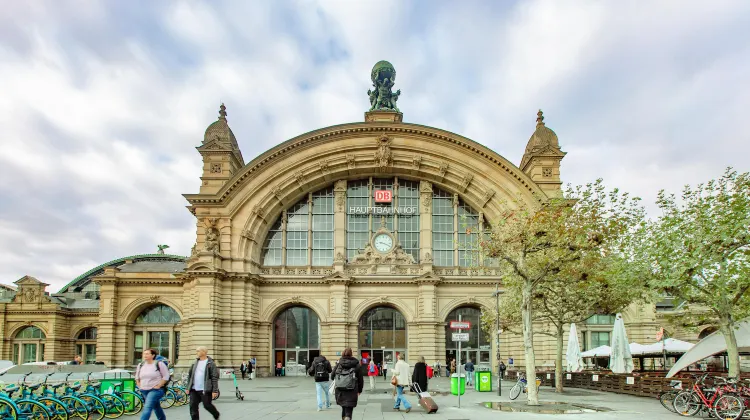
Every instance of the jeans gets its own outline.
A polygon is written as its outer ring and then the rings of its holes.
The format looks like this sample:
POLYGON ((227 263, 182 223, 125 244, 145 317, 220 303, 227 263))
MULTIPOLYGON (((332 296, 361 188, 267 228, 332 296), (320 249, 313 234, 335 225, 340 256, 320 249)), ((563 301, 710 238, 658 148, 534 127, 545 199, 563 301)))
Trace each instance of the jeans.
POLYGON ((218 419, 220 414, 212 402, 212 394, 201 391, 197 391, 191 388, 190 393, 190 401, 189 405, 191 420, 199 420, 199 404, 203 402, 203 408, 211 414, 214 419, 218 419))
POLYGON ((152 389, 148 390, 140 389, 144 399, 144 405, 140 420, 150 420, 152 412, 155 412, 157 420, 167 420, 164 412, 160 405, 160 400, 165 394, 164 389, 152 389))
POLYGON ((371 390, 375 390, 375 380, 376 376, 369 376, 370 388, 371 390))
POLYGON ((327 408, 330 408, 330 404, 329 389, 329 381, 323 382, 316 382, 317 404, 318 408, 322 410, 323 403, 323 399, 322 394, 325 395, 326 405, 327 408))
POLYGON ((411 405, 407 400, 403 392, 404 390, 404 386, 398 385, 396 387, 397 391, 397 395, 395 403, 394 408, 397 409, 399 408, 402 401, 403 401, 404 407, 406 409, 410 409, 411 405))
POLYGON ((466 379, 466 384, 467 386, 471 386, 473 384, 474 376, 474 372, 472 371, 467 371, 466 374, 467 378, 466 379))

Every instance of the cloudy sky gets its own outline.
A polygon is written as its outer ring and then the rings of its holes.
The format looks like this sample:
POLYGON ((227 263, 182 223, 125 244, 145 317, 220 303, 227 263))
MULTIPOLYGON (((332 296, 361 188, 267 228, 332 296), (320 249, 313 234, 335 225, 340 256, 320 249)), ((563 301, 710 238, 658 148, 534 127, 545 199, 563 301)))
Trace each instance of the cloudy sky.
POLYGON ((6 2, 0 10, 0 125, 4 127, 0 152, 0 283, 11 283, 27 273, 51 284, 52 292, 91 267, 127 255, 154 252, 157 244, 169 243, 171 252, 187 256, 194 241, 193 223, 182 194, 198 191, 201 161, 194 147, 200 144, 206 126, 216 119, 219 103, 226 103, 230 123, 247 160, 288 138, 320 127, 364 119, 371 65, 386 58, 398 69, 399 105, 406 121, 443 128, 470 137, 518 163, 533 129, 537 108, 543 108, 548 126, 557 132, 566 155, 562 168, 564 181, 579 185, 599 177, 652 203, 659 188, 678 192, 684 183, 694 184, 720 175, 728 165, 747 172, 750 144, 746 120, 750 109, 750 1, 448 1, 133 1, 41 1, 6 2))

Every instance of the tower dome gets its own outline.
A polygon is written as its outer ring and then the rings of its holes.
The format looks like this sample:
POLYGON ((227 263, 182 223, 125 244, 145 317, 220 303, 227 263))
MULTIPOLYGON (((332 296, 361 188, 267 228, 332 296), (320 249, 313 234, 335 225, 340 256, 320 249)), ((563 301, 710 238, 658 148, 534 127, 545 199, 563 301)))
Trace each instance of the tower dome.
POLYGON ((244 162, 235 136, 229 126, 227 120, 227 114, 225 105, 222 103, 220 106, 219 115, 218 119, 207 127, 202 144, 206 144, 211 141, 215 140, 222 145, 230 147, 239 161, 244 162))
POLYGON ((540 109, 537 114, 536 124, 536 128, 528 142, 520 166, 523 170, 527 164, 531 159, 532 156, 552 152, 561 152, 557 134, 551 129, 546 127, 542 110, 540 109))

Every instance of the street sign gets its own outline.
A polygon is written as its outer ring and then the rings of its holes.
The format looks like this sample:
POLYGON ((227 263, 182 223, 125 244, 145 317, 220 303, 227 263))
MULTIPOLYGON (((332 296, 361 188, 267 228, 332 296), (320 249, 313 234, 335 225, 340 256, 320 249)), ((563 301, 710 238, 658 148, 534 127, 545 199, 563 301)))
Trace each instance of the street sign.
POLYGON ((453 329, 470 329, 471 327, 471 323, 467 321, 450 321, 450 328, 453 329))
POLYGON ((452 333, 452 341, 457 342, 468 342, 469 340, 469 333, 452 333))

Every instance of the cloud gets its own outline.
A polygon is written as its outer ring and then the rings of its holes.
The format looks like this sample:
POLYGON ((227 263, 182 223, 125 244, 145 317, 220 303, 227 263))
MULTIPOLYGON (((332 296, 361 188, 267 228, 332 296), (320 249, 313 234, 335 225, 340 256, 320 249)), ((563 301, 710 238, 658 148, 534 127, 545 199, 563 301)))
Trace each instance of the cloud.
POLYGON ((362 120, 371 66, 380 59, 390 60, 398 70, 399 103, 406 121, 443 128, 477 140, 517 163, 534 128, 537 108, 543 108, 548 126, 556 131, 567 154, 562 167, 563 180, 579 185, 599 177, 652 203, 659 188, 673 191, 720 175, 726 165, 747 171, 748 137, 741 125, 750 103, 750 42, 745 33, 750 24, 750 3, 739 0, 683 4, 665 1, 651 2, 647 10, 637 4, 545 1, 492 2, 304 1, 254 3, 189 1, 169 3, 14 2, 0 10, 0 79, 5 89, 0 97, 0 123, 4 129, 0 160, 0 281, 9 283, 29 273, 58 289, 83 271, 113 258, 155 251, 156 243, 170 243, 172 252, 186 255, 193 244, 195 223, 181 194, 197 192, 202 161, 195 150, 222 100, 246 160, 291 137, 324 126, 362 120))

